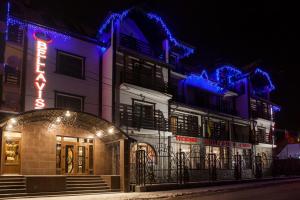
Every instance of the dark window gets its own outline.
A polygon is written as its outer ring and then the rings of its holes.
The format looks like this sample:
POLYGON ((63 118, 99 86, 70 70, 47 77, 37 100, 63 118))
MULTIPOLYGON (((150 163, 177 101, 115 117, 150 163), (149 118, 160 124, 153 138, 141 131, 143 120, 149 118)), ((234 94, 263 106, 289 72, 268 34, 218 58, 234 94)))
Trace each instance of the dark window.
POLYGON ((84 99, 82 96, 73 95, 62 93, 55 93, 55 107, 60 108, 64 108, 71 109, 75 111, 83 111, 84 99))
POLYGON ((23 44, 23 40, 24 32, 22 28, 21 29, 20 25, 16 24, 14 25, 9 25, 8 29, 8 33, 7 37, 8 41, 14 42, 19 44, 21 45, 23 44))
POLYGON ((133 107, 133 123, 134 127, 149 128, 153 128, 154 126, 154 105, 141 102, 134 102, 133 107))
POLYGON ((85 58, 83 57, 71 54, 61 51, 57 51, 57 59, 56 72, 62 74, 70 76, 77 78, 84 79, 85 77, 85 58))
POLYGON ((20 74, 19 70, 18 70, 15 68, 8 65, 5 65, 4 76, 5 74, 4 78, 4 82, 7 83, 17 85, 20 83, 20 74))

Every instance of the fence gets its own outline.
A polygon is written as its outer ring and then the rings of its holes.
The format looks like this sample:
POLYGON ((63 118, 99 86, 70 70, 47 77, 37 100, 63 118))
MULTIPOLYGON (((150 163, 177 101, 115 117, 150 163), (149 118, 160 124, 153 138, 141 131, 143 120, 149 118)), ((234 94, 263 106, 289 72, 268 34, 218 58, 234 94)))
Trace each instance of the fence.
POLYGON ((269 169, 270 165, 266 166, 264 161, 261 156, 257 156, 252 159, 252 157, 247 157, 240 155, 227 156, 227 158, 219 156, 214 153, 203 154, 200 149, 201 149, 200 145, 196 145, 190 152, 186 152, 179 149, 173 149, 172 145, 159 149, 154 149, 150 152, 142 148, 137 148, 133 151, 131 151, 130 176, 130 180, 131 184, 140 185, 167 183, 174 183, 183 184, 187 182, 196 182, 208 180, 212 181, 219 180, 250 178, 254 177, 259 178, 263 177, 265 171, 269 169), (153 152, 159 152, 154 154, 153 152))

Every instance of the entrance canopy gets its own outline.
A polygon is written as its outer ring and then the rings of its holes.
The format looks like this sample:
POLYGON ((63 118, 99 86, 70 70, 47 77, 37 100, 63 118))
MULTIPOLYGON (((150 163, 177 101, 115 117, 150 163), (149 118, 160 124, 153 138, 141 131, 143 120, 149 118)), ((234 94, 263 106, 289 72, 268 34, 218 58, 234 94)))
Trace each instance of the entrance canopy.
POLYGON ((94 115, 88 113, 71 111, 70 110, 54 108, 47 109, 35 110, 25 112, 6 119, 1 122, 0 125, 5 131, 21 131, 23 126, 37 122, 44 122, 45 130, 50 132, 58 128, 63 127, 70 127, 77 128, 89 131, 91 134, 91 136, 96 136, 104 142, 114 141, 120 139, 128 139, 127 135, 111 123, 94 115))

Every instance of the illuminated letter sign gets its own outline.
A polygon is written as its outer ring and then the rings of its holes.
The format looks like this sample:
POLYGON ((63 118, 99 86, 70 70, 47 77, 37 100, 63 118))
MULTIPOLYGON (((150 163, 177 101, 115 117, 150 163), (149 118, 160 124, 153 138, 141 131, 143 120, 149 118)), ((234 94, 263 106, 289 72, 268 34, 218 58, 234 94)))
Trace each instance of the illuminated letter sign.
POLYGON ((46 83, 45 70, 46 64, 47 44, 52 41, 46 36, 42 33, 36 32, 38 33, 34 33, 34 37, 36 40, 36 55, 35 70, 36 76, 34 81, 34 85, 37 91, 37 95, 34 102, 34 109, 43 109, 45 106, 45 100, 43 97, 43 91, 46 85, 46 83))

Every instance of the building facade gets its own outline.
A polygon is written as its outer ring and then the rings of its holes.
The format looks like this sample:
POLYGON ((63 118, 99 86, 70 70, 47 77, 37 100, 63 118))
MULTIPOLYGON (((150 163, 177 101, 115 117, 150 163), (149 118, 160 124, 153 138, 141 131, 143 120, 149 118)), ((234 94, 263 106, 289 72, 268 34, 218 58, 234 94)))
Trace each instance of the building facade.
POLYGON ((194 53, 195 48, 176 39, 170 31, 164 21, 158 15, 135 8, 108 16, 97 31, 96 38, 63 30, 16 16, 7 1, 2 8, 6 8, 1 16, 1 23, 5 28, 1 30, 1 103, 1 174, 68 176, 81 175, 101 175, 112 186, 128 192, 130 184, 134 186, 157 183, 183 183, 189 181, 253 178, 269 175, 272 163, 274 140, 272 133, 274 126, 274 115, 280 108, 269 101, 269 94, 275 88, 268 74, 259 68, 245 72, 231 65, 221 65, 211 71, 194 72, 191 67, 185 65, 180 61, 194 53), (119 186, 113 186, 112 180, 117 180, 119 186))

